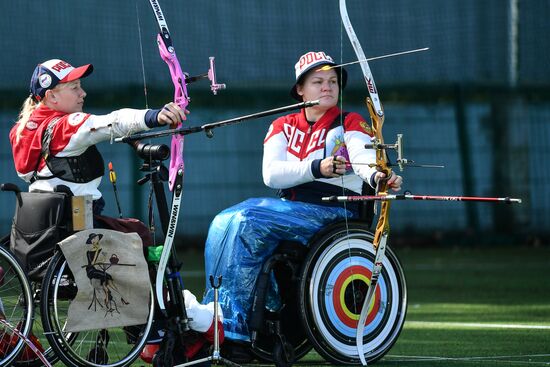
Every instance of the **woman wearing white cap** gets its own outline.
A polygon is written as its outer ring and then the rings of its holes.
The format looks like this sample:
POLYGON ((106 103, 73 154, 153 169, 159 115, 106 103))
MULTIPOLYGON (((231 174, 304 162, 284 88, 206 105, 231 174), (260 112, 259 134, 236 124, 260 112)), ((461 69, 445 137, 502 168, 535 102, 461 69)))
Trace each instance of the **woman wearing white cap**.
POLYGON ((30 82, 30 95, 24 102, 18 120, 9 134, 17 175, 30 184, 29 191, 42 190, 52 192, 57 185, 67 185, 74 195, 93 195, 95 214, 99 214, 104 204, 98 187, 104 172, 103 160, 95 146, 98 142, 163 125, 175 126, 186 117, 184 113, 175 103, 169 103, 159 110, 120 109, 105 115, 93 115, 82 111, 86 94, 81 84, 81 79, 91 74, 94 67, 90 64, 74 68, 68 63, 58 59, 52 59, 38 65, 35 69, 30 82))
MULTIPOLYGON (((253 293, 261 266, 273 252, 281 240, 297 241, 305 245, 314 234, 331 222, 359 216, 359 207, 348 203, 345 209, 338 204, 321 202, 322 196, 341 195, 359 195, 369 186, 374 188, 379 180, 386 179, 389 187, 396 191, 400 189, 402 178, 396 174, 388 178, 367 164, 375 162, 375 152, 371 149, 365 149, 365 144, 371 142, 372 131, 364 118, 357 113, 341 111, 337 106, 340 91, 346 86, 347 74, 343 68, 320 68, 327 65, 334 66, 334 60, 323 52, 308 52, 300 57, 295 66, 296 82, 289 93, 297 100, 320 100, 320 104, 276 119, 271 125, 264 141, 263 178, 266 185, 277 190, 281 199, 267 198, 250 199, 225 210, 216 216, 210 227, 205 250, 206 274, 223 275, 224 281, 220 290, 220 298, 224 314, 224 331, 227 339, 249 341, 250 335, 247 324, 251 309, 253 293)), ((214 291, 209 290, 204 301, 210 301, 214 291)))
MULTIPOLYGON (((67 186, 75 196, 89 195, 93 197, 94 228, 108 228, 123 232, 137 232, 143 240, 143 246, 153 245, 149 229, 140 221, 130 218, 121 219, 105 217, 100 215, 105 203, 98 188, 104 173, 104 162, 95 145, 101 142, 163 125, 175 128, 185 117, 186 112, 173 102, 164 105, 162 109, 120 109, 104 115, 95 115, 83 112, 84 101, 87 94, 81 84, 81 79, 91 75, 94 66, 88 64, 75 68, 65 61, 57 59, 52 59, 37 65, 31 78, 30 87, 30 96, 24 101, 18 120, 9 135, 16 170, 19 177, 29 183, 29 191, 53 191, 60 185, 67 186)), ((101 287, 110 293, 117 290, 112 286, 112 281, 104 277, 101 282, 101 287)), ((94 352, 98 347, 90 346, 94 352)), ((126 302, 121 296, 121 302, 126 302)), ((90 272, 87 266, 88 277, 90 272)))

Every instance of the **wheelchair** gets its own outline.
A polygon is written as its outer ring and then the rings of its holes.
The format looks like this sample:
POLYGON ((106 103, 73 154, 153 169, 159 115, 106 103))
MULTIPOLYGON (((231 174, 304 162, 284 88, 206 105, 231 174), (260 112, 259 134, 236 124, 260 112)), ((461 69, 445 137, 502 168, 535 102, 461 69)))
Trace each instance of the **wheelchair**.
MULTIPOLYGON (((0 186, 0 191, 13 192, 16 197, 15 211, 11 233, 3 236, 0 240, 0 248, 14 259, 20 267, 26 279, 30 293, 30 299, 26 293, 26 286, 22 288, 18 298, 19 306, 25 305, 31 309, 28 336, 35 346, 39 349, 49 362, 53 364, 59 359, 52 348, 48 346, 47 340, 45 336, 39 309, 42 276, 53 252, 54 241, 58 239, 57 235, 64 231, 66 227, 60 223, 65 220, 65 193, 42 194, 22 192, 16 184, 5 183, 0 186), (13 246, 9 238, 16 238, 23 241, 28 241, 34 244, 23 251, 13 246)), ((22 352, 11 361, 12 365, 18 367, 36 367, 43 366, 43 363, 37 355, 25 346, 22 352)), ((16 271, 12 270, 10 280, 14 282, 16 271)), ((18 323, 24 331, 25 318, 18 323)), ((15 269, 13 264, 9 269, 15 269)), ((12 288, 19 290, 19 286, 12 288)))
MULTIPOLYGON (((71 231, 69 200, 72 193, 60 187, 59 192, 49 193, 31 193, 23 192, 14 184, 2 184, 1 191, 13 191, 17 197, 16 212, 11 234, 2 238, 1 247, 14 254, 24 265, 24 271, 29 274, 32 302, 27 301, 21 304, 28 304, 31 310, 39 309, 40 315, 35 317, 32 323, 32 334, 40 338, 39 342, 47 347, 43 353, 51 364, 61 359, 64 364, 74 366, 126 366, 131 364, 139 355, 145 344, 153 322, 153 306, 150 310, 146 324, 137 326, 90 330, 81 332, 64 332, 64 325, 68 311, 68 306, 77 294, 78 288, 62 252, 56 248, 56 244, 74 232, 71 231), (16 248, 10 242, 10 237, 25 240, 29 245, 16 248)), ((12 362, 16 367, 31 366, 40 366, 44 364, 30 352, 27 356, 20 355, 12 362)), ((22 290, 19 299, 28 300, 28 294, 22 290)), ((4 290, 3 286, 0 290, 0 297, 4 290)))
MULTIPOLYGON (((265 262, 257 282, 255 298, 249 325, 251 332, 251 352, 260 360, 273 363, 277 366, 289 366, 307 354, 312 347, 326 360, 333 364, 361 365, 356 346, 356 327, 367 290, 375 255, 372 243, 373 235, 368 229, 370 221, 337 222, 322 230, 311 239, 307 247, 298 243, 282 242, 272 257, 265 262), (282 306, 277 312, 265 310, 267 287, 272 273, 278 285, 282 306)), ((399 259, 391 249, 387 248, 382 271, 374 298, 371 304, 363 337, 365 356, 368 363, 373 363, 383 357, 395 343, 403 327, 407 309, 407 291, 405 277, 399 259)))

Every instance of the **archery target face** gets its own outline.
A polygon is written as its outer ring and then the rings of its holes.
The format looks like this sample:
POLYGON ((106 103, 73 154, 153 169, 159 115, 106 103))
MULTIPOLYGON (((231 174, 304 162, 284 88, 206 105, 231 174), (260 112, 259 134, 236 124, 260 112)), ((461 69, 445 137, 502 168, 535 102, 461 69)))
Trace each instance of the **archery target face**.
MULTIPOLYGON (((312 310, 312 317, 323 339, 334 349, 343 355, 352 356, 357 356, 356 343, 356 330, 361 311, 362 305, 367 293, 373 267, 374 251, 370 242, 360 238, 356 238, 352 235, 330 244, 320 255, 312 273, 309 289, 309 299, 312 310)), ((391 333, 401 310, 400 306, 402 297, 398 272, 386 256, 383 263, 383 269, 380 275, 375 293, 370 305, 363 337, 364 348, 365 352, 374 349, 384 342, 391 333)))

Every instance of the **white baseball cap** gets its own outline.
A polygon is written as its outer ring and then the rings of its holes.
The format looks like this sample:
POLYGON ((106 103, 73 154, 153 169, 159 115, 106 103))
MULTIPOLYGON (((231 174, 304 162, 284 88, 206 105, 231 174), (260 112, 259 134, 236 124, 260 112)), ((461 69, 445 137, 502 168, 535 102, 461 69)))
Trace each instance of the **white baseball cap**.
POLYGON ((30 87, 31 94, 35 99, 39 101, 44 97, 47 90, 52 89, 58 84, 73 81, 87 76, 91 74, 93 70, 93 65, 87 64, 76 68, 62 60, 56 59, 52 59, 37 65, 31 78, 30 87))
MULTIPOLYGON (((332 66, 337 65, 329 55, 321 51, 310 51, 301 56, 295 66, 295 72, 296 82, 290 91, 290 95, 295 99, 302 102, 302 97, 297 93, 296 86, 301 83, 306 73, 316 67, 319 67, 325 65, 330 65, 332 66)), ((342 90, 346 86, 347 80, 347 73, 344 68, 340 67, 337 73, 339 80, 341 77, 341 86, 342 90)))

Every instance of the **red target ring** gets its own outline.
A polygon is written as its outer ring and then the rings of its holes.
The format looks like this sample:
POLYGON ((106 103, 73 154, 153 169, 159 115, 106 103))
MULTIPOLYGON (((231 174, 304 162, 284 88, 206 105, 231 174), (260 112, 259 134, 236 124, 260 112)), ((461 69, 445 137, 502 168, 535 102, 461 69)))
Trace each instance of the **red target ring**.
MULTIPOLYGON (((339 320, 345 325, 351 328, 357 328, 358 321, 360 316, 360 311, 370 283, 371 271, 363 266, 355 265, 347 268, 339 275, 334 285, 332 297, 335 312, 339 320)), ((378 286, 370 306, 368 316, 365 325, 371 322, 379 311, 380 305, 380 289, 378 286)))

